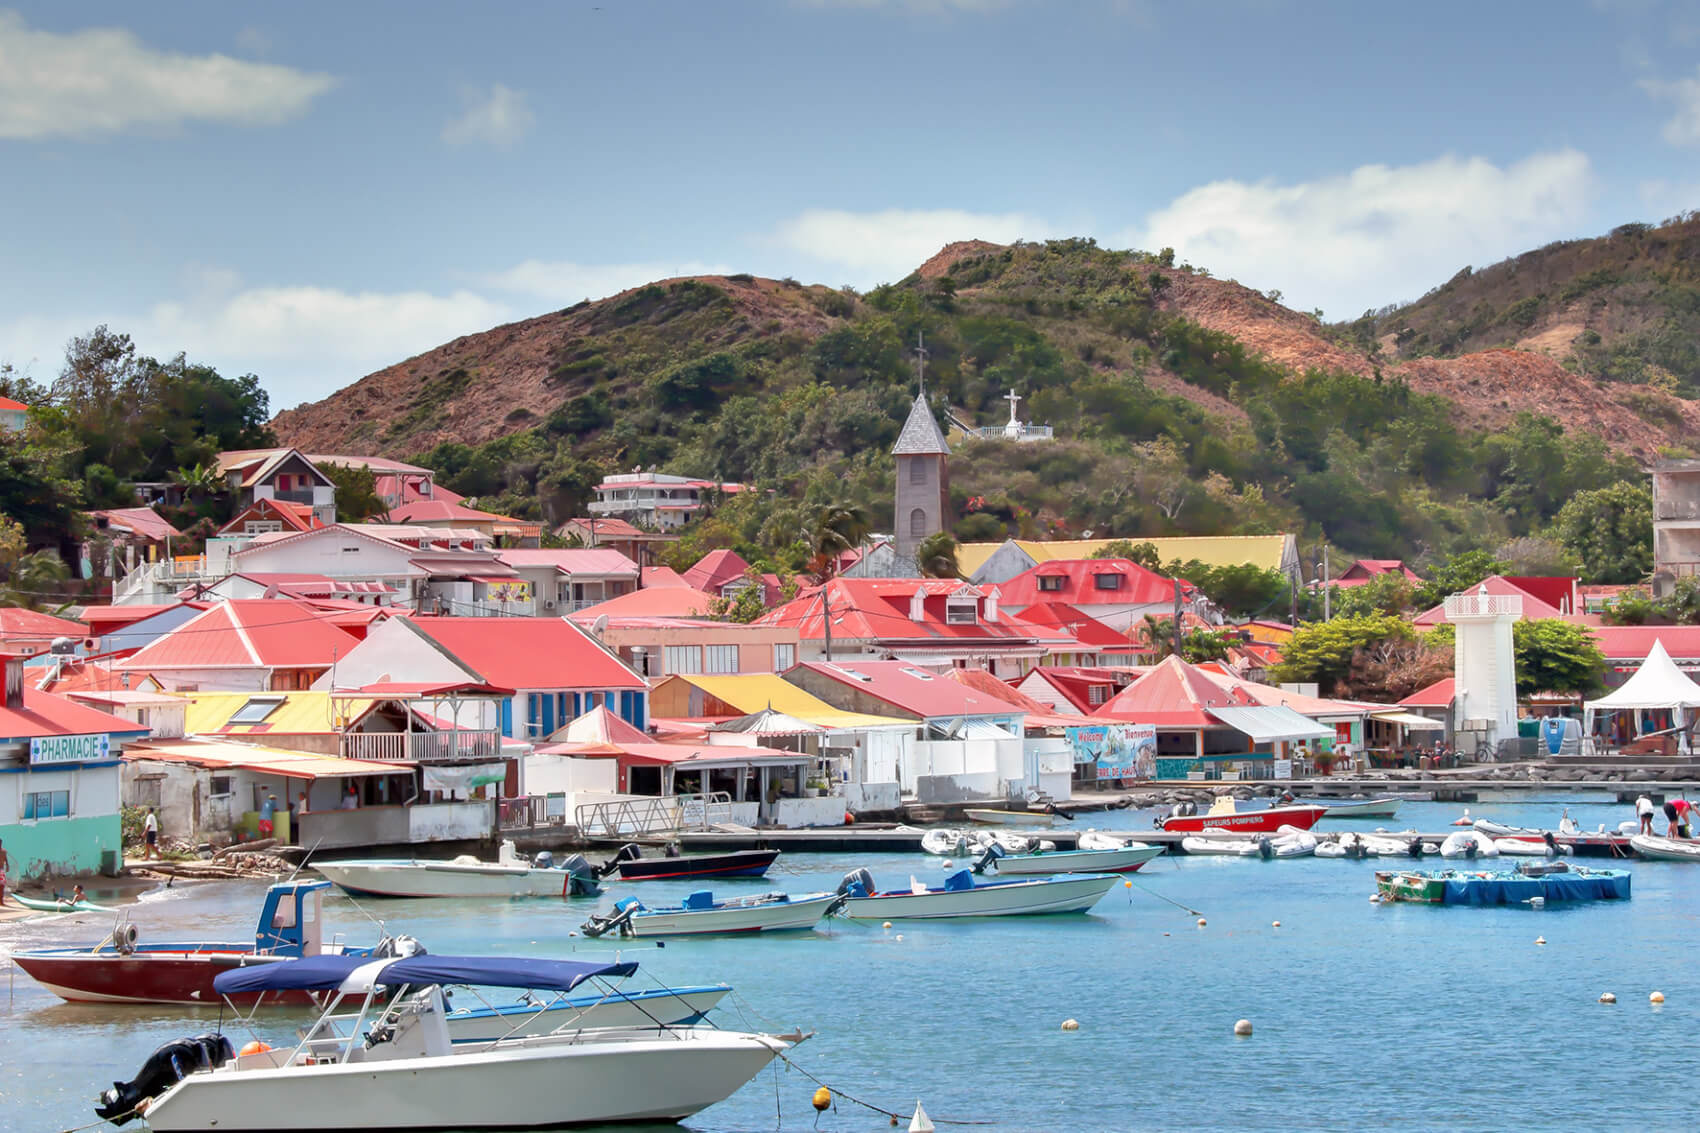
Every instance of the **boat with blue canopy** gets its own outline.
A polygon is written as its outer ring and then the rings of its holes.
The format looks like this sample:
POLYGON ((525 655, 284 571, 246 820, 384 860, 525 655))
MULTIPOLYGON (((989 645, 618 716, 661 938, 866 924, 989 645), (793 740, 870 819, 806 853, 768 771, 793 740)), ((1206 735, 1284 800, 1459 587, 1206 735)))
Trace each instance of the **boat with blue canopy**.
POLYGON ((1562 861, 1541 864, 1527 863, 1512 871, 1445 870, 1441 871, 1377 871, 1376 876, 1378 894, 1383 901, 1454 905, 1500 905, 1630 899, 1632 875, 1628 871, 1572 866, 1562 861))

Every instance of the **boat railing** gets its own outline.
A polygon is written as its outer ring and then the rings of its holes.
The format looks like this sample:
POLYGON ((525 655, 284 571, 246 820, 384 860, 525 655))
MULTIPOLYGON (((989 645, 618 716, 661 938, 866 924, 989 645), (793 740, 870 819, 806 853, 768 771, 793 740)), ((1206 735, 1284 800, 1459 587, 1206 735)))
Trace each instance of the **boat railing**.
POLYGON ((599 837, 621 837, 635 834, 668 833, 691 829, 707 830, 714 825, 733 821, 733 804, 729 792, 712 792, 704 794, 614 800, 578 806, 575 810, 575 823, 583 834, 599 837))

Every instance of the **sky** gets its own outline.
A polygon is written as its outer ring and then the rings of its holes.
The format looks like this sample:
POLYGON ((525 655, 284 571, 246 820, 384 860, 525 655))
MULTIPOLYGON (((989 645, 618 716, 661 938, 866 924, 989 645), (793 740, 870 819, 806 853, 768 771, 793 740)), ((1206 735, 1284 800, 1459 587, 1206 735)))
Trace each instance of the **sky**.
POLYGON ((439 0, 26 4, 0 3, 0 359, 44 382, 58 374, 67 340, 104 322, 161 359, 182 352, 227 374, 257 373, 277 410, 320 398, 372 371, 460 336, 672 275, 737 271, 861 288, 899 280, 951 240, 1090 236, 1109 248, 1175 248, 1181 258, 1335 320, 1417 297, 1457 273, 1548 243, 1700 208, 1700 5, 1649 1, 1381 4, 1316 0, 753 0, 451 4, 439 0))

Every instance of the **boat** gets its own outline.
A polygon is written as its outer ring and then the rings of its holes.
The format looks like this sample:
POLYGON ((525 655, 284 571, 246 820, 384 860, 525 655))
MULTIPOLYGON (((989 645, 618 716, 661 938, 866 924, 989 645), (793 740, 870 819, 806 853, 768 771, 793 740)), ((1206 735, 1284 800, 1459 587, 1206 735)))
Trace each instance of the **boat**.
POLYGON ((586 937, 599 937, 612 931, 627 937, 651 937, 810 930, 824 917, 831 914, 846 899, 840 894, 824 892, 794 895, 776 892, 717 901, 709 890, 690 893, 680 905, 650 908, 635 897, 621 898, 608 915, 594 915, 580 927, 586 937))
POLYGON ((1593 869, 1560 863, 1525 863, 1514 871, 1384 871, 1376 873, 1378 895, 1384 901, 1458 905, 1492 905, 1537 902, 1628 899, 1631 894, 1631 873, 1621 870, 1593 869))
POLYGON ((968 869, 960 870, 946 878, 942 887, 929 887, 913 878, 908 890, 878 891, 870 873, 865 868, 849 872, 838 889, 848 897, 840 915, 857 920, 931 919, 1086 912, 1119 881, 1114 875, 1073 875, 977 883, 968 869))
POLYGON ((1202 815, 1170 815, 1156 819, 1160 830, 1196 833, 1209 830, 1218 830, 1236 833, 1274 833, 1283 825, 1308 831, 1329 809, 1317 804, 1300 804, 1279 806, 1258 810, 1240 811, 1231 795, 1215 799, 1210 811, 1202 815))
MULTIPOLYGON (((338 955, 370 959, 409 953, 420 948, 410 937, 386 937, 368 948, 323 941, 322 895, 332 887, 328 881, 313 879, 276 883, 267 890, 253 939, 245 941, 142 942, 135 924, 121 919, 106 939, 89 944, 22 950, 12 953, 16 965, 55 994, 68 1001, 137 1004, 216 1005, 215 977, 228 969, 275 964, 295 958, 338 955)), ((303 992, 292 997, 295 1004, 313 1003, 313 997, 303 992)))
POLYGON ((508 898, 590 896, 599 894, 594 868, 580 855, 573 854, 557 865, 548 851, 541 852, 531 862, 514 855, 512 841, 503 841, 497 863, 486 862, 465 854, 448 861, 409 859, 360 859, 314 862, 313 869, 353 896, 395 898, 508 898))
POLYGON ((635 843, 627 843, 620 848, 615 855, 598 873, 603 878, 617 872, 622 880, 630 881, 706 877, 762 877, 780 854, 780 850, 743 850, 698 854, 679 854, 675 852, 658 857, 646 858, 635 843))
POLYGON ((1318 839, 1309 832, 1290 827, 1283 827, 1273 836, 1257 838, 1258 856, 1266 860, 1281 859, 1314 855, 1318 846, 1318 839))
POLYGON ((1368 799, 1326 803, 1325 818, 1394 818, 1402 800, 1398 796, 1368 799))
POLYGON ((97 905, 85 900, 73 901, 67 898, 44 899, 25 896, 14 892, 10 896, 22 907, 36 911, 64 913, 87 912, 114 912, 118 910, 109 907, 97 905))
POLYGON ((1629 839, 1629 843, 1636 854, 1643 858, 1666 861, 1700 861, 1700 841, 1636 834, 1629 839))
POLYGON ((972 867, 975 874, 982 873, 988 865, 1001 875, 1020 876, 1047 876, 1061 874, 1103 874, 1136 872, 1147 862, 1163 853, 1165 847, 1134 843, 1111 849, 1090 849, 1022 854, 1006 854, 998 846, 987 850, 972 867))
POLYGON ((1440 844, 1440 854, 1442 858, 1451 859, 1466 858, 1470 859, 1496 857, 1501 853, 1493 839, 1481 831, 1472 828, 1455 831, 1440 844))
POLYGON ((1114 849, 1133 844, 1139 844, 1136 839, 1089 829, 1081 834, 1077 840, 1077 849, 1107 850, 1114 849))
POLYGON ((970 843, 968 835, 961 830, 951 829, 933 829, 924 833, 921 839, 921 846, 925 852, 940 856, 961 856, 970 852, 970 843))
POLYGON ((964 813, 970 821, 987 825, 1004 825, 1038 827, 1049 827, 1055 824, 1055 816, 1049 812, 1017 811, 981 808, 967 808, 964 813))
POLYGON ((1545 838, 1527 837, 1502 837, 1491 839, 1501 855, 1512 856, 1558 856, 1569 852, 1569 848, 1558 844, 1553 835, 1549 834, 1545 838))
POLYGON ((220 974, 215 990, 229 998, 277 993, 314 993, 328 997, 327 1016, 352 999, 363 1021, 343 1035, 309 1027, 295 1045, 272 1048, 256 1040, 237 1055, 224 1034, 207 1034, 160 1047, 131 1082, 116 1083, 102 1094, 96 1115, 115 1124, 142 1115, 152 1133, 215 1129, 237 1133, 336 1133, 357 1130, 506 1130, 623 1122, 680 1120, 729 1097, 801 1037, 723 1031, 707 1026, 574 1029, 477 1043, 454 1043, 446 1019, 445 985, 568 992, 592 975, 629 975, 637 965, 532 958, 421 955, 372 961, 340 956, 319 956, 220 974))
POLYGON ((1246 856, 1257 856, 1259 851, 1257 840, 1249 836, 1236 836, 1232 837, 1193 835, 1184 837, 1181 842, 1181 848, 1187 855, 1246 856))

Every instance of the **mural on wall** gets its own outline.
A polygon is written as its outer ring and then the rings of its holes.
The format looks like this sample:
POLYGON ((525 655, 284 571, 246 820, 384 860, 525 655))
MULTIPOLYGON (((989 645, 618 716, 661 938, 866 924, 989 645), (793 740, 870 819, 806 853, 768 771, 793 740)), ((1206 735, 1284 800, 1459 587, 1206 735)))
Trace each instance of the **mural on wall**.
POLYGON ((1091 763, 1095 765, 1095 776, 1098 780, 1149 779, 1156 776, 1156 728, 1150 724, 1104 724, 1066 728, 1065 734, 1074 752, 1074 761, 1078 764, 1091 763))

